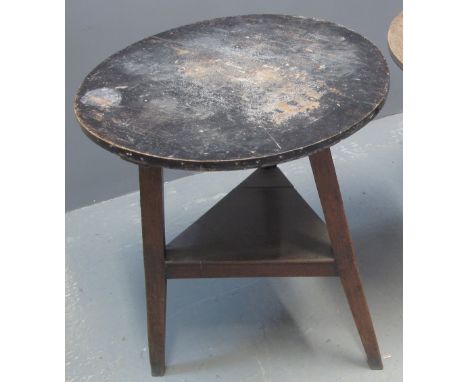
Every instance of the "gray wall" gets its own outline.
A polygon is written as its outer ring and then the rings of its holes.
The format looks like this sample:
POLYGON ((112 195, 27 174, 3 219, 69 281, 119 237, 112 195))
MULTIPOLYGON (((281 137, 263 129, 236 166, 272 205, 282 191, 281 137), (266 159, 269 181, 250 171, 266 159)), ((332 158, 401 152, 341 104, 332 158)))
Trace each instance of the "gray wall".
MULTIPOLYGON (((393 63, 387 50, 386 35, 388 26, 392 18, 402 10, 402 0, 290 0, 281 2, 273 0, 238 0, 234 1, 204 0, 67 0, 66 5, 66 209, 70 210, 137 190, 138 186, 137 170, 135 166, 126 162, 98 147, 82 134, 73 114, 72 105, 74 94, 85 75, 101 61, 111 54, 136 41, 153 34, 181 25, 215 17, 254 13, 278 13, 316 17, 330 20, 348 27, 364 35, 379 47, 386 56, 391 72, 391 87, 389 97, 379 117, 402 112, 402 72, 393 63)), ((166 179, 174 179, 191 173, 172 170, 165 172, 166 179)))

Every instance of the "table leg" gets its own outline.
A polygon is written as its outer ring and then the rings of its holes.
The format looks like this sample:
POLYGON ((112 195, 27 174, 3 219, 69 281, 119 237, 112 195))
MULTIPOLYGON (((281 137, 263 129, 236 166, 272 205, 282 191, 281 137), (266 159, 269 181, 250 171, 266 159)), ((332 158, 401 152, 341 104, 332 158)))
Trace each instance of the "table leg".
POLYGON ((147 167, 139 166, 140 192, 141 216, 143 243, 146 294, 148 339, 150 360, 153 376, 162 376, 165 371, 165 326, 166 304, 166 289, 167 283, 165 271, 165 243, 163 189, 163 172, 161 167, 147 167))
POLYGON ((339 186, 330 149, 325 149, 309 157, 323 210, 330 239, 336 260, 339 275, 357 328, 367 355, 369 365, 371 369, 383 369, 381 357, 376 336, 361 281, 345 213, 339 186))

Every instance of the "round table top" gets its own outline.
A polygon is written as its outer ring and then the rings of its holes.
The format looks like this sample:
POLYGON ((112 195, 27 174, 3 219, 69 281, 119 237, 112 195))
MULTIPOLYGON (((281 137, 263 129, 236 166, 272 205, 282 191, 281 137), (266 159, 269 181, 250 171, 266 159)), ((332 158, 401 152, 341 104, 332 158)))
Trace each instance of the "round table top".
POLYGON ((75 98, 75 113, 84 132, 97 143, 127 160, 140 164, 192 170, 228 170, 271 165, 304 156, 327 147, 348 136, 371 120, 381 108, 388 92, 389 74, 385 60, 379 50, 361 35, 330 22, 308 18, 278 15, 249 15, 209 20, 173 29, 142 40, 115 54, 100 64, 86 77, 75 98))
POLYGON ((391 23, 388 32, 388 46, 394 60, 400 68, 403 68, 403 14, 402 12, 394 18, 391 23))

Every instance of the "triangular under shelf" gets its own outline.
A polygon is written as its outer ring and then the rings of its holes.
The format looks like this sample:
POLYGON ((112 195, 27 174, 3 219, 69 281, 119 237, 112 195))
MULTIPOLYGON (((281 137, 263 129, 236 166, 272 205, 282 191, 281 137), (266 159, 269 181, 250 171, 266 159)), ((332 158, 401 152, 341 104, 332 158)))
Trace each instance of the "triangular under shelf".
POLYGON ((166 267, 169 278, 194 277, 290 276, 336 275, 335 263, 325 224, 321 220, 294 188, 278 167, 258 169, 201 217, 166 246, 166 267))

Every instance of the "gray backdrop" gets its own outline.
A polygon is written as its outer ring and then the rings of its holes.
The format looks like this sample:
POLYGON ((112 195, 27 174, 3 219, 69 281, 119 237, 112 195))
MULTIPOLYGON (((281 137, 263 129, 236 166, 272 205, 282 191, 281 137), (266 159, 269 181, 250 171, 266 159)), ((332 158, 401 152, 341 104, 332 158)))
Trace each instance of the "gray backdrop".
MULTIPOLYGON (((316 17, 330 20, 348 27, 364 35, 379 47, 387 58, 391 73, 391 85, 389 97, 379 117, 402 112, 402 72, 392 61, 388 52, 386 38, 388 26, 394 16, 402 10, 402 0, 291 0, 282 2, 271 0, 239 0, 235 1, 203 0, 67 0, 66 5, 66 186, 66 209, 70 210, 137 190, 139 185, 136 166, 126 162, 100 148, 83 135, 74 117, 72 106, 74 94, 85 75, 106 57, 130 44, 143 38, 177 26, 215 17, 254 13, 280 13, 316 17)), ((167 180, 191 174, 183 171, 169 170, 164 173, 167 180)))

